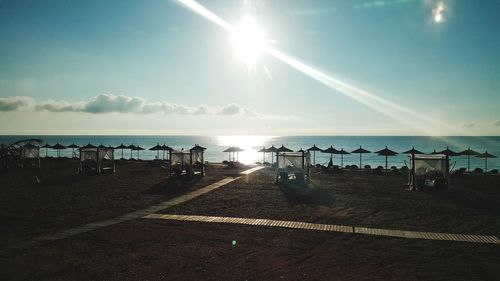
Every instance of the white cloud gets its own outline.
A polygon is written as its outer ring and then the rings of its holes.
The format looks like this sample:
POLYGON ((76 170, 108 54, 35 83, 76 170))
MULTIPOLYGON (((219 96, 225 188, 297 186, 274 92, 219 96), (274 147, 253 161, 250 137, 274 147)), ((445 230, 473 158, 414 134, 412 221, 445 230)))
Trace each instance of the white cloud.
POLYGON ((500 120, 496 120, 493 124, 495 126, 500 126, 500 120))
POLYGON ((90 100, 85 102, 76 102, 72 103, 62 100, 57 101, 53 100, 37 101, 31 97, 19 96, 4 98, 0 98, 0 111, 38 111, 61 112, 82 112, 94 114, 117 113, 152 114, 156 113, 165 114, 188 115, 213 115, 240 116, 262 118, 282 118, 287 119, 296 117, 265 114, 262 114, 243 107, 235 103, 219 106, 210 107, 206 105, 194 106, 188 106, 165 101, 153 102, 149 102, 143 98, 139 97, 131 97, 123 95, 101 94, 90 100))

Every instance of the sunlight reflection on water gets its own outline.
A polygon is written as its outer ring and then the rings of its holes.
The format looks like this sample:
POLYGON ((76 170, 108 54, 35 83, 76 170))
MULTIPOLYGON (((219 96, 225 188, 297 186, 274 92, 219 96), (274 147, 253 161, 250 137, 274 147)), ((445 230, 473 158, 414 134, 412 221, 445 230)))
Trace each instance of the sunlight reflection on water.
MULTIPOLYGON (((236 146, 246 150, 238 153, 238 157, 239 161, 245 164, 251 164, 257 162, 262 162, 263 158, 263 154, 258 152, 264 145, 272 139, 272 136, 251 135, 247 135, 243 136, 234 135, 232 136, 217 136, 216 141, 217 145, 225 147, 236 146)), ((269 161, 269 156, 268 154, 265 161, 269 161)))

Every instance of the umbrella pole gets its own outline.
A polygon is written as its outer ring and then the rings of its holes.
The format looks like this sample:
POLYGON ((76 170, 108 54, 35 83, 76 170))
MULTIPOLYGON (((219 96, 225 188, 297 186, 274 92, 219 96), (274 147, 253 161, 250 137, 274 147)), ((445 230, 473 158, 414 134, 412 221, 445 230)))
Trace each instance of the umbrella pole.
POLYGON ((469 174, 470 170, 470 153, 468 153, 468 161, 467 165, 468 163, 467 167, 467 171, 469 174))
POLYGON ((385 167, 386 165, 386 172, 388 169, 388 158, 387 154, 385 158, 387 159, 385 159, 386 161, 385 160, 386 164, 385 167))
POLYGON ((343 168, 343 153, 341 156, 341 168, 343 168))
POLYGON ((359 154, 360 160, 360 167, 359 167, 361 170, 362 166, 362 154, 361 153, 359 154))
POLYGON ((486 174, 487 170, 487 159, 489 158, 485 157, 485 171, 484 171, 486 174))
POLYGON ((314 166, 316 164, 315 161, 315 151, 313 151, 313 158, 314 166))
POLYGON ((121 157, 123 160, 124 157, 123 156, 124 150, 122 147, 121 152, 121 157))

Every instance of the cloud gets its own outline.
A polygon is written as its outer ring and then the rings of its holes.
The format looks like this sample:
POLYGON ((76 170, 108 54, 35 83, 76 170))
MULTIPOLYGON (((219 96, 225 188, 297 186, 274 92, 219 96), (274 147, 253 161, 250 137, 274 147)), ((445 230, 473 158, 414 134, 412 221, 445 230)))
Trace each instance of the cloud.
POLYGON ((500 126, 500 120, 496 120, 493 124, 495 126, 500 126))
POLYGON ((15 97, 0 98, 0 111, 22 111, 27 110, 33 107, 35 103, 34 99, 30 97, 20 96, 13 96, 15 97))
POLYGON ((165 101, 153 102, 149 102, 145 99, 141 97, 131 97, 123 95, 101 94, 90 100, 85 102, 76 102, 72 103, 62 100, 57 101, 53 100, 37 101, 33 97, 17 96, 5 98, 0 98, 0 111, 38 111, 61 112, 81 112, 93 114, 118 113, 149 114, 159 113, 164 114, 191 115, 213 115, 240 116, 271 119, 273 118, 288 119, 296 117, 265 114, 259 113, 243 107, 235 103, 231 103, 223 106, 215 106, 211 107, 206 105, 194 106, 188 106, 165 101))

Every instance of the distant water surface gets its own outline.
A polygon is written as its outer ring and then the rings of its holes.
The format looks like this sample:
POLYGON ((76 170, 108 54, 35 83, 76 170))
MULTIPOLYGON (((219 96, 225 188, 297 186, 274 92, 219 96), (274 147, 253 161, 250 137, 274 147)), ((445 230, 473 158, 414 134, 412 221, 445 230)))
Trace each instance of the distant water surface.
MULTIPOLYGON (((65 145, 73 144, 84 145, 90 142, 95 145, 101 144, 113 146, 135 144, 147 149, 159 143, 164 143, 175 149, 188 149, 195 144, 199 144, 207 148, 205 156, 206 160, 212 162, 220 162, 227 159, 227 153, 221 152, 229 146, 234 145, 242 147, 247 151, 239 153, 239 160, 246 163, 252 163, 258 161, 263 162, 263 154, 255 152, 264 146, 268 147, 273 144, 278 147, 283 144, 290 149, 297 150, 301 148, 306 149, 315 144, 319 147, 324 149, 332 145, 337 149, 343 149, 350 152, 361 146, 366 149, 373 152, 387 147, 400 153, 413 147, 428 154, 434 150, 439 151, 448 147, 452 150, 459 152, 469 147, 481 153, 486 150, 490 153, 500 157, 500 137, 433 137, 411 136, 283 136, 279 137, 267 136, 136 136, 16 136, 5 135, 0 137, 0 143, 7 144, 26 138, 38 138, 52 145, 58 142, 65 145)), ((385 165, 385 158, 373 153, 363 154, 363 165, 367 164, 373 166, 385 165)), ((408 155, 400 154, 389 158, 389 166, 403 166, 408 160, 408 155)), ((359 165, 359 154, 344 155, 344 165, 354 164, 359 165)), ((452 158, 456 168, 467 166, 467 157, 461 156, 452 158)), ((140 159, 154 159, 158 153, 154 151, 145 150, 140 152, 140 159)), ((316 163, 324 164, 328 162, 330 155, 316 152, 316 163)), ((477 167, 484 168, 484 159, 471 157, 471 169, 477 167)), ((500 158, 488 159, 488 169, 500 168, 500 158)), ((65 149, 60 152, 62 156, 71 157, 72 149, 65 149)), ((340 165, 340 155, 333 155, 334 164, 340 165)), ((56 150, 47 149, 48 156, 56 156, 56 150)), ((130 150, 124 150, 124 158, 130 158, 130 150)), ((117 155, 121 158, 121 150, 117 150, 117 155)), ((270 162, 270 154, 264 159, 270 162)), ((45 157, 45 150, 42 149, 41 155, 45 157)), ((137 153, 133 152, 133 157, 137 157, 137 153)))

